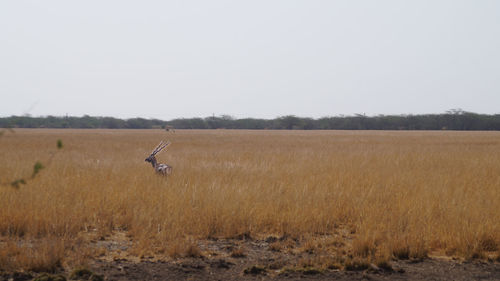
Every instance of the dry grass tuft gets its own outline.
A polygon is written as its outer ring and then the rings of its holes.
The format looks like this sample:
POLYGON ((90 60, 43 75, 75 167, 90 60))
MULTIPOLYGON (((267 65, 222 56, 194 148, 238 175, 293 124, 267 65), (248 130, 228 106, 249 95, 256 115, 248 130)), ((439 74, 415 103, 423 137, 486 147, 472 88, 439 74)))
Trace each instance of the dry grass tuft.
POLYGON ((18 242, 10 241, 6 243, 0 249, 0 270, 9 271, 20 270, 39 272, 55 272, 62 267, 62 263, 65 255, 65 247, 63 242, 55 239, 43 239, 34 244, 27 242, 18 242))
POLYGON ((199 246, 194 243, 190 243, 187 247, 186 251, 184 256, 187 257, 198 258, 203 257, 203 255, 199 247, 199 246))
POLYGON ((196 258, 202 257, 203 255, 201 250, 194 240, 193 242, 191 239, 176 239, 178 240, 171 241, 171 242, 167 247, 167 253, 170 257, 175 258, 191 257, 196 258))
POLYGON ((278 242, 274 242, 270 244, 269 245, 269 250, 277 252, 280 252, 283 248, 283 247, 282 243, 278 242))
POLYGON ((368 269, 370 267, 370 263, 368 260, 360 258, 353 258, 355 259, 350 259, 346 260, 344 265, 344 269, 350 271, 360 271, 368 269))
POLYGON ((235 258, 239 258, 246 257, 246 253, 243 247, 236 247, 238 248, 234 248, 231 252, 230 256, 235 258))

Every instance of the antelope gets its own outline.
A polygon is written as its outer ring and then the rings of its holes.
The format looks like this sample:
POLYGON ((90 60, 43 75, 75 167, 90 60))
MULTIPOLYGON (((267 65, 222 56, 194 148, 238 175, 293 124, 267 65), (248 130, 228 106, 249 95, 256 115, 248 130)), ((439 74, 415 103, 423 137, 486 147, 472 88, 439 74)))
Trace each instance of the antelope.
POLYGON ((153 150, 149 157, 145 159, 146 162, 150 162, 157 173, 163 175, 167 175, 171 173, 173 168, 169 165, 160 163, 157 163, 157 161, 155 157, 155 155, 165 148, 171 144, 170 142, 166 142, 162 140, 158 146, 153 150))
POLYGON ((169 125, 165 125, 164 129, 166 130, 164 131, 171 132, 175 133, 175 130, 173 126, 169 125))

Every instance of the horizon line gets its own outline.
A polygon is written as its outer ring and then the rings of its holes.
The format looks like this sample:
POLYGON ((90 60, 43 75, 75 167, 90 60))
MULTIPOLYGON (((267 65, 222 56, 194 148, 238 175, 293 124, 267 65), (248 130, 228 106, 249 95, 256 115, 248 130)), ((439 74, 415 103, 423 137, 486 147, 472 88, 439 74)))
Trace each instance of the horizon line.
POLYGON ((491 114, 487 113, 480 113, 458 109, 451 109, 444 112, 438 113, 417 113, 381 114, 373 114, 357 113, 347 114, 327 115, 320 117, 301 116, 293 114, 280 115, 273 118, 245 117, 237 117, 227 114, 212 115, 201 117, 202 116, 190 117, 177 117, 169 119, 163 119, 151 117, 142 117, 138 116, 134 117, 125 117, 125 118, 106 115, 90 115, 86 114, 78 116, 78 115, 37 115, 26 114, 20 115, 0 116, 0 118, 22 117, 35 118, 46 118, 50 117, 61 118, 81 118, 85 117, 100 118, 111 118, 123 120, 138 119, 168 121, 180 119, 196 119, 219 118, 227 118, 233 120, 250 119, 271 120, 286 117, 293 117, 305 119, 311 119, 316 120, 326 118, 337 118, 360 117, 367 117, 371 118, 376 117, 382 117, 393 116, 402 117, 411 116, 434 115, 441 115, 448 114, 459 115, 464 114, 487 115, 492 116, 499 115, 500 113, 495 113, 491 114))

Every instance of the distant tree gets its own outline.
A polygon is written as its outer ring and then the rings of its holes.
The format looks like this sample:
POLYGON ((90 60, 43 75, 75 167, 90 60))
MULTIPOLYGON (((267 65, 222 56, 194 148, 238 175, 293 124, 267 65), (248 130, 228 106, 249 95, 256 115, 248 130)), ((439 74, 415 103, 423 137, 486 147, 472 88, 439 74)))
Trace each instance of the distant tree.
POLYGON ((152 122, 149 120, 141 118, 134 118, 130 119, 127 119, 125 125, 126 128, 137 129, 151 129, 152 127, 152 122))
POLYGON ((300 118, 296 116, 292 115, 288 115, 287 116, 277 117, 279 118, 275 119, 275 123, 276 129, 285 129, 289 130, 296 129, 302 129, 303 127, 303 120, 300 118))

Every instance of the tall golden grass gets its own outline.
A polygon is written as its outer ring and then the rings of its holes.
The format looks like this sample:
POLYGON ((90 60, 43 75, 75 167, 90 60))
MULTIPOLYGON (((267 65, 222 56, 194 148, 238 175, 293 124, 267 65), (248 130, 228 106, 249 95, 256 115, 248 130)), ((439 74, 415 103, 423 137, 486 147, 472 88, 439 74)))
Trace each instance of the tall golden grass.
MULTIPOLYGON (((17 189, 5 183, 0 188, 0 261, 8 259, 23 246, 13 246, 4 241, 66 241, 64 248, 82 233, 92 231, 105 235, 117 230, 125 231, 133 237, 136 249, 169 253, 169 249, 182 242, 211 237, 234 237, 243 233, 256 237, 267 235, 285 235, 313 240, 342 230, 348 232, 345 244, 349 245, 352 255, 367 258, 388 258, 423 257, 434 252, 468 258, 498 252, 500 244, 500 132, 284 131, 236 131, 222 130, 200 131, 178 131, 174 134, 158 130, 57 130, 37 129, 5 134, 0 139, 0 181, 4 183, 31 175, 34 162, 39 160, 46 166, 36 177, 17 189), (173 174, 167 178, 156 175, 150 164, 143 161, 161 139, 169 139, 173 144, 158 156, 159 162, 168 163, 174 166, 173 174), (56 143, 60 138, 65 147, 57 152, 56 143)), ((20 260, 18 264, 10 262, 12 269, 32 262, 20 260)), ((61 258, 60 245, 49 248, 61 258)))

